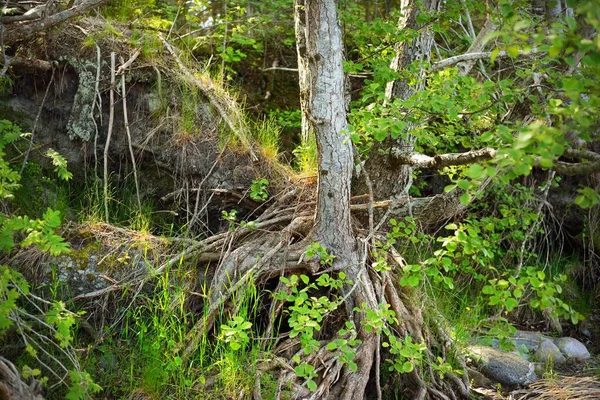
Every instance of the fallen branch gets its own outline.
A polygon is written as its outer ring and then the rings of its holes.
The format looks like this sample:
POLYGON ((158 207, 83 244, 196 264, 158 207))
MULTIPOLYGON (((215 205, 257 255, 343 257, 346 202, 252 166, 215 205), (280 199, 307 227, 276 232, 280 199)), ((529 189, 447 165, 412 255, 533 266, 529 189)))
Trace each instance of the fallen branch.
POLYGON ((47 30, 69 19, 83 14, 89 10, 102 4, 107 2, 109 0, 85 0, 80 4, 37 21, 30 23, 12 24, 5 27, 4 38, 4 42, 9 45, 18 41, 23 41, 32 37, 39 32, 47 30))
MULTIPOLYGON (((142 209, 138 177, 137 174, 137 168, 135 156, 133 149, 130 129, 126 99, 127 95, 125 79, 125 75, 123 72, 121 75, 122 98, 124 123, 128 142, 128 146, 131 158, 136 194, 136 198, 140 214, 142 213, 142 209)), ((131 58, 126 63, 121 56, 121 62, 122 64, 117 71, 117 75, 121 71, 125 71, 137 57, 140 54, 138 49, 131 58)))
POLYGON ((42 71, 49 71, 53 69, 53 65, 52 62, 33 58, 27 58, 16 56, 12 57, 8 56, 5 56, 0 53, 0 63, 4 64, 8 63, 10 67, 11 66, 21 69, 32 69, 42 71))
MULTIPOLYGON (((491 148, 487 148, 470 151, 463 153, 452 153, 430 156, 421 153, 402 151, 396 148, 392 148, 391 154, 399 164, 408 165, 415 168, 426 168, 439 169, 450 166, 461 165, 466 165, 474 163, 493 159, 497 154, 497 150, 491 148)), ((572 163, 558 160, 552 169, 557 172, 564 175, 585 175, 600 171, 600 154, 587 150, 582 150, 567 148, 562 156, 573 159, 588 160, 587 162, 582 162, 572 163)))

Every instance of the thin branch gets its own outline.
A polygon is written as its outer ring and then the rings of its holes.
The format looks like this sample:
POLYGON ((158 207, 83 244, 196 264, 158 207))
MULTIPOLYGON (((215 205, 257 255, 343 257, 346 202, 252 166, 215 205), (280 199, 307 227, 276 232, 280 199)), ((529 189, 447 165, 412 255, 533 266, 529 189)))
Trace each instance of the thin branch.
POLYGON ((49 71, 53 69, 53 63, 49 61, 32 58, 27 58, 16 56, 11 57, 0 53, 0 63, 6 64, 8 62, 10 66, 16 67, 20 69, 30 69, 42 71, 49 71))
POLYGON ((562 161, 559 161, 551 168, 562 175, 586 175, 597 172, 600 172, 600 154, 591 151, 585 150, 568 149, 564 151, 563 157, 575 159, 582 159, 589 160, 588 162, 570 163, 562 161))

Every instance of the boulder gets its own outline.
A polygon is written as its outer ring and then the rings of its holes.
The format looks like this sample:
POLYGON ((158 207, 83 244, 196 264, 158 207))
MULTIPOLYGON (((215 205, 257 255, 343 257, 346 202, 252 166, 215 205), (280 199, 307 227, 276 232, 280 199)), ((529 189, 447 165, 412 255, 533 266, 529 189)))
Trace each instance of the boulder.
POLYGON ((585 345, 576 339, 568 337, 562 337, 554 340, 554 344, 557 346, 567 359, 579 359, 584 360, 590 358, 590 354, 585 345))
POLYGON ((534 354, 534 361, 541 362, 539 363, 558 365, 565 363, 566 359, 559 349, 552 341, 548 340, 543 340, 534 354))
POLYGON ((515 342, 517 348, 524 346, 531 352, 535 352, 543 341, 548 341, 553 339, 538 332, 518 331, 512 338, 515 342))
POLYGON ((508 353, 490 347, 478 346, 473 346, 468 348, 472 356, 479 362, 481 371, 490 379, 503 385, 511 387, 523 385, 527 385, 537 379, 535 372, 533 363, 527 361, 514 354, 508 353))

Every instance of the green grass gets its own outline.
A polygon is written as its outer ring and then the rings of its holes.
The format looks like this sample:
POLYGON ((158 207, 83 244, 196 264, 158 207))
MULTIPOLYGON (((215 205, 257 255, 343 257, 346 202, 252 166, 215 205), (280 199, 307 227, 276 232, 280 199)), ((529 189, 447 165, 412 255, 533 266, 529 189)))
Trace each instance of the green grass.
POLYGON ((318 168, 318 153, 315 136, 311 135, 307 142, 299 145, 293 152, 295 156, 295 166, 301 175, 305 176, 316 175, 318 168))
MULTIPOLYGON (((171 399, 238 398, 242 392, 245 399, 252 396, 258 366, 268 351, 262 349, 263 341, 255 339, 254 326, 248 342, 236 351, 224 339, 220 326, 236 316, 252 321, 257 315, 261 301, 258 289, 252 282, 248 282, 243 291, 236 293, 232 299, 233 308, 223 309, 213 332, 199 332, 194 329, 198 317, 189 311, 186 300, 189 293, 186 289, 196 271, 174 268, 159 276, 152 291, 140 294, 128 310, 118 309, 116 313, 126 312, 122 323, 105 331, 105 340, 92 348, 86 370, 99 372, 93 377, 105 389, 102 395, 109 398, 122 398, 137 390, 158 399, 167 398, 171 399), (184 350, 187 336, 201 334, 198 347, 187 358, 184 350), (214 386, 204 390, 204 383, 214 379, 214 386)), ((264 398, 272 398, 276 387, 275 380, 264 373, 261 386, 264 398)), ((129 288, 129 294, 136 288, 129 288)), ((196 295, 205 296, 205 292, 196 295)))

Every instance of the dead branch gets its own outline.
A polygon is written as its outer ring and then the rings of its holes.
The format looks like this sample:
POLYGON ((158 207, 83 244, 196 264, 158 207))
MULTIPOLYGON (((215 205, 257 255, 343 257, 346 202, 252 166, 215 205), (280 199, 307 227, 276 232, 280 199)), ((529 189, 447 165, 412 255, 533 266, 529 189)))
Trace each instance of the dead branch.
MULTIPOLYGON (((450 57, 441 61, 435 63, 431 65, 429 71, 432 72, 451 66, 463 61, 469 61, 490 58, 494 52, 477 52, 475 53, 468 53, 450 57)), ((517 56, 524 56, 541 53, 537 49, 533 49, 529 51, 519 51, 517 56)), ((496 58, 503 58, 509 56, 509 53, 506 51, 501 51, 496 54, 496 58)))
POLYGON ((66 10, 34 22, 26 23, 27 22, 12 24, 5 27, 4 38, 4 42, 9 45, 18 41, 23 41, 29 39, 39 32, 47 30, 67 20, 83 14, 89 10, 102 4, 107 2, 109 0, 86 0, 81 3, 66 10))
POLYGON ((396 148, 392 149, 392 154, 399 163, 418 168, 427 168, 440 169, 448 166, 459 165, 464 165, 487 160, 494 158, 496 154, 496 150, 491 148, 487 148, 461 153, 450 153, 438 155, 432 157, 419 153, 402 151, 396 148))
POLYGON ((26 58, 18 56, 11 57, 0 54, 0 63, 4 64, 8 63, 9 65, 14 67, 26 69, 30 69, 42 71, 49 71, 53 69, 53 63, 48 61, 32 58, 26 58))
POLYGON ((112 51, 111 56, 111 79, 110 98, 109 121, 108 132, 104 150, 104 184, 103 189, 104 199, 105 217, 107 224, 109 221, 108 192, 108 156, 110 143, 113 129, 114 121, 114 108, 115 104, 114 97, 115 75, 116 53, 112 51))
POLYGON ((123 113, 124 123, 128 142, 128 146, 131 158, 133 172, 136 191, 136 196, 139 212, 142 213, 142 208, 140 195, 139 182, 137 174, 137 168, 135 156, 133 149, 128 115, 126 99, 127 95, 124 71, 132 64, 139 54, 139 50, 137 50, 131 58, 126 63, 121 56, 121 65, 117 71, 117 75, 121 71, 123 71, 121 78, 123 113))
MULTIPOLYGON (((439 169, 450 166, 459 165, 466 165, 474 163, 493 159, 497 154, 497 150, 491 148, 487 148, 470 151, 463 153, 451 153, 436 155, 432 157, 421 153, 402 151, 394 147, 391 153, 400 164, 409 165, 416 168, 426 168, 439 169)), ((600 171, 600 154, 592 151, 567 148, 562 156, 571 159, 588 160, 586 161, 572 163, 558 160, 552 169, 561 174, 566 175, 586 175, 600 171)), ((359 206, 354 209, 361 209, 359 206)), ((382 204, 378 207, 384 206, 387 206, 382 204)))

